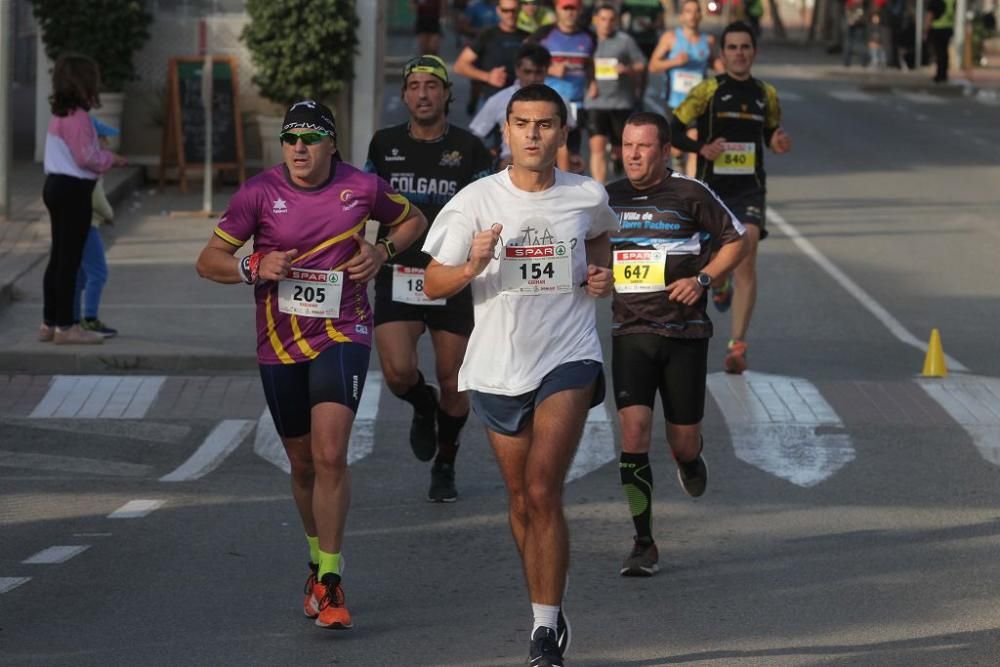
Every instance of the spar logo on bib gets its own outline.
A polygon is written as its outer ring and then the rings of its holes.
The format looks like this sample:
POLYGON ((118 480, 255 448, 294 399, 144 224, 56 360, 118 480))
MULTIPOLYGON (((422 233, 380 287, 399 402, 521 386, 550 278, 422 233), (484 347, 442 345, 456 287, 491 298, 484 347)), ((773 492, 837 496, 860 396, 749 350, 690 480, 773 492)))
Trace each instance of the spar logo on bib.
POLYGON ((340 272, 334 272, 329 275, 328 282, 335 285, 339 283, 340 279, 340 272))

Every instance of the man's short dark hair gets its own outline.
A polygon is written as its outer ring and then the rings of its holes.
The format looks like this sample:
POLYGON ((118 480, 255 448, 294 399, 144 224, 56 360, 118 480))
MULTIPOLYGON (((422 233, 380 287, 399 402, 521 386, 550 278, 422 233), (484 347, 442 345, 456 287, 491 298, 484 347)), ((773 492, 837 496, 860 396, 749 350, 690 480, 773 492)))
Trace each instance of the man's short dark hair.
POLYGON ((565 102, 558 92, 544 84, 532 84, 516 91, 508 103, 506 111, 506 116, 508 120, 512 112, 513 105, 517 102, 548 102, 554 105, 561 122, 562 127, 567 126, 567 116, 568 114, 565 102))
POLYGON ((539 44, 530 42, 522 45, 518 51, 514 61, 516 65, 520 65, 521 61, 527 59, 537 67, 548 68, 551 63, 551 54, 547 48, 539 44))
POLYGON ((596 6, 593 13, 595 16, 600 12, 605 10, 609 10, 613 12, 617 15, 618 13, 617 8, 613 4, 606 2, 602 2, 596 6))
POLYGON ((719 43, 721 49, 725 49, 726 37, 727 35, 733 33, 747 33, 750 37, 752 46, 756 51, 757 45, 756 40, 756 36, 750 25, 742 21, 735 21, 726 26, 721 34, 719 43))
POLYGON ((670 125, 667 119, 663 115, 652 112, 636 112, 629 116, 626 121, 626 125, 633 125, 637 126, 652 125, 656 127, 659 142, 661 147, 669 145, 671 141, 670 125))

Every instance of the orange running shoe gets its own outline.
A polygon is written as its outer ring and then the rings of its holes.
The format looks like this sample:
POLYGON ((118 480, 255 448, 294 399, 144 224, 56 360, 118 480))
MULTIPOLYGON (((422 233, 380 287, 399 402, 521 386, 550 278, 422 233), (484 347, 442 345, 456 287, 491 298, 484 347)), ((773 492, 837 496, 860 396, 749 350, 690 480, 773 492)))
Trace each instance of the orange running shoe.
POLYGON ((746 358, 747 352, 747 343, 741 340, 733 340, 728 343, 728 352, 724 360, 724 368, 727 373, 734 374, 741 374, 747 370, 748 366, 746 358))
POLYGON ((325 588, 317 581, 318 565, 309 562, 310 572, 304 588, 304 613, 307 618, 316 618, 319 614, 319 606, 320 600, 325 593, 325 588))
POLYGON ((731 306, 733 295, 733 284, 731 275, 730 274, 720 286, 712 288, 712 301, 716 308, 720 312, 725 312, 729 310, 731 306))
POLYGON ((341 584, 339 575, 329 573, 323 576, 323 581, 317 586, 322 587, 324 594, 319 603, 319 614, 314 623, 320 627, 330 629, 349 629, 353 627, 351 617, 345 605, 345 598, 341 584))

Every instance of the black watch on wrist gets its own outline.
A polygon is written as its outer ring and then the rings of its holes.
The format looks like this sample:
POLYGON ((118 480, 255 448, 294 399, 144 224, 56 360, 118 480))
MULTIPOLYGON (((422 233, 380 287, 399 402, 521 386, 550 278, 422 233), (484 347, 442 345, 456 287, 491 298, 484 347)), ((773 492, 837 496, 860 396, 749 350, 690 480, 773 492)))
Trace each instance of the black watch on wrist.
POLYGON ((380 239, 379 238, 378 243, 384 247, 387 255, 387 262, 397 255, 394 244, 388 237, 384 237, 380 239))
POLYGON ((713 279, 709 274, 702 272, 697 274, 696 279, 699 285, 704 289, 708 289, 711 285, 713 279))

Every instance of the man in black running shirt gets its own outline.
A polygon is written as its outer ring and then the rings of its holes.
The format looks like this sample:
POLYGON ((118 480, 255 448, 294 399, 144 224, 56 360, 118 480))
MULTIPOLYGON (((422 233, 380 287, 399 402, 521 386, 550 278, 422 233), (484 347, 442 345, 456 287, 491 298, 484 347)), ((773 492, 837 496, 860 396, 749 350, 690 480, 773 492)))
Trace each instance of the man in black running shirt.
POLYGON ((776 155, 791 151, 791 139, 781 128, 781 112, 776 88, 750 75, 756 51, 756 38, 750 26, 736 21, 725 28, 720 40, 724 73, 703 81, 690 91, 683 103, 675 109, 672 120, 674 144, 683 151, 698 153, 696 177, 707 183, 748 230, 749 252, 733 273, 734 282, 724 279, 712 298, 721 312, 733 305, 732 334, 724 364, 725 372, 739 374, 747 368, 747 344, 745 340, 756 298, 756 258, 758 241, 766 238, 765 216, 766 176, 764 168, 764 148, 769 147, 776 155), (686 136, 685 130, 692 122, 697 124, 699 141, 686 136))
MULTIPOLYGON (((468 417, 469 405, 466 395, 457 391, 457 377, 473 325, 472 296, 468 288, 448 299, 430 300, 423 293, 424 270, 430 259, 420 251, 423 239, 398 255, 386 237, 389 228, 380 228, 378 238, 389 257, 375 280, 375 339, 387 387, 415 408, 409 441, 416 457, 423 462, 435 456, 428 499, 433 502, 453 502, 458 498, 453 474, 460 430, 468 417), (418 368, 417 341, 426 329, 430 329, 434 349, 439 392, 427 384, 418 368)), ((490 172, 491 157, 479 138, 447 122, 447 112, 451 97, 447 66, 439 57, 426 55, 414 58, 405 65, 402 97, 411 115, 407 123, 377 131, 370 143, 366 168, 392 183, 398 192, 419 206, 431 222, 444 205, 464 186, 490 172)))

